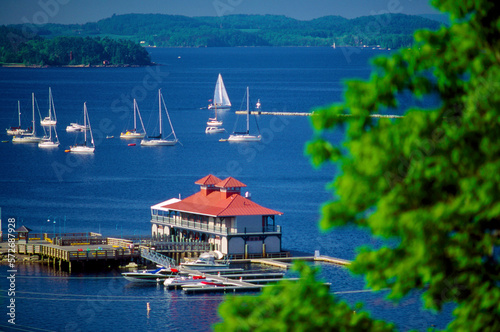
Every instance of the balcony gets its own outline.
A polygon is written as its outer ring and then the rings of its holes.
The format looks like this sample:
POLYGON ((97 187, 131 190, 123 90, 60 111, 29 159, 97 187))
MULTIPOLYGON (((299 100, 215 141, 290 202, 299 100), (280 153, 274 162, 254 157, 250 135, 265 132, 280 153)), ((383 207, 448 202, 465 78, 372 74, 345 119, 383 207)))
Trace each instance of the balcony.
POLYGON ((190 230, 201 231, 218 235, 238 235, 242 234, 253 235, 260 235, 264 233, 268 234, 271 233, 281 234, 281 228, 279 225, 275 226, 265 226, 261 231, 257 231, 253 230, 249 231, 245 228, 239 232, 237 228, 228 228, 224 225, 211 225, 207 223, 178 218, 179 217, 170 217, 155 215, 151 215, 151 223, 169 226, 173 226, 190 230))

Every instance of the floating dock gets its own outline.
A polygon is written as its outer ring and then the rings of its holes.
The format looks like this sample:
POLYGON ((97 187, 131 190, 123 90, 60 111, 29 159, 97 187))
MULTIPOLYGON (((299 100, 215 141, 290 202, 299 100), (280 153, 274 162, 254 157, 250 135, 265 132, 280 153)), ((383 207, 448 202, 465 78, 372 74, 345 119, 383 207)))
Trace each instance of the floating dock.
MULTIPOLYGON (((250 113, 253 115, 267 115, 288 116, 311 116, 315 113, 311 112, 278 112, 270 111, 272 112, 258 111, 251 111, 250 113)), ((402 118, 405 116, 398 115, 394 115, 374 114, 370 114, 369 117, 374 118, 402 118)), ((342 117, 351 117, 356 115, 348 114, 342 114, 337 116, 342 117)), ((234 113, 239 114, 245 114, 248 112, 246 111, 237 111, 234 113)))
POLYGON ((270 258, 248 259, 240 259, 230 261, 236 263, 250 263, 267 265, 281 268, 286 269, 292 266, 292 262, 296 260, 313 261, 323 262, 328 263, 345 266, 346 265, 350 265, 351 261, 343 259, 337 258, 321 255, 315 256, 288 257, 274 258, 270 258))
POLYGON ((180 288, 186 293, 212 293, 216 292, 219 293, 260 291, 266 285, 256 284, 252 282, 246 281, 248 279, 261 280, 263 276, 267 276, 269 278, 265 278, 270 282, 282 279, 284 275, 283 273, 255 273, 247 274, 249 273, 235 274, 216 274, 218 275, 204 273, 204 276, 209 280, 217 282, 221 284, 216 286, 212 285, 185 285, 180 288))
MULTIPOLYGON (((168 289, 181 289, 187 294, 210 293, 225 293, 248 292, 253 292, 260 291, 270 283, 276 282, 281 280, 296 281, 300 279, 296 278, 284 278, 284 273, 241 273, 243 274, 217 275, 212 275, 204 274, 207 280, 221 284, 219 285, 215 285, 211 284, 207 285, 195 284, 180 286, 168 286, 168 289)), ((326 282, 324 285, 329 288, 331 284, 326 282)))

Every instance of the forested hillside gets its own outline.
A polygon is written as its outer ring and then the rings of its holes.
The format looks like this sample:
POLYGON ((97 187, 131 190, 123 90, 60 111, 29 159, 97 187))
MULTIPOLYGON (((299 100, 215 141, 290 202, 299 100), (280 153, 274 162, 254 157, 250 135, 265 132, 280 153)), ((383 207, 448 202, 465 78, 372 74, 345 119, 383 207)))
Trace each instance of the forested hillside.
POLYGON ((115 15, 97 22, 80 25, 71 25, 49 24, 38 27, 37 34, 46 38, 54 38, 58 36, 96 36, 116 38, 125 38, 144 45, 163 47, 203 47, 226 46, 329 46, 334 43, 338 46, 376 46, 394 48, 410 46, 414 32, 419 29, 429 29, 434 30, 440 27, 441 23, 418 16, 394 14, 361 17, 349 20, 339 16, 327 16, 307 21, 302 21, 283 16, 271 15, 231 15, 219 17, 192 17, 156 14, 128 14, 126 15, 115 15))
POLYGON ((73 36, 65 37, 61 36, 50 39, 43 38, 37 35, 29 37, 24 36, 28 35, 20 30, 3 26, 0 29, 0 63, 21 63, 25 65, 53 65, 57 66, 66 65, 146 65, 151 64, 150 58, 148 52, 137 43, 129 40, 117 40, 109 38, 93 37, 81 37, 73 36))

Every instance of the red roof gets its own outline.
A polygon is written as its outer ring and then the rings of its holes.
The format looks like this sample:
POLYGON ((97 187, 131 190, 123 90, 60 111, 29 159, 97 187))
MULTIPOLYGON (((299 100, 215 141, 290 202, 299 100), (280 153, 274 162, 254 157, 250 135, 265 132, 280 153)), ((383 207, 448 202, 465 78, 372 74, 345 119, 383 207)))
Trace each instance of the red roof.
POLYGON ((199 192, 184 199, 178 202, 161 206, 164 208, 184 212, 221 217, 228 216, 264 215, 281 215, 284 213, 266 208, 238 194, 234 194, 224 199, 219 191, 214 191, 207 195, 199 192))
POLYGON ((214 186, 221 188, 242 187, 246 187, 246 185, 232 177, 229 177, 222 181, 221 181, 214 186))
POLYGON ((200 179, 195 182, 195 184, 202 185, 214 185, 222 181, 222 180, 215 176, 211 174, 210 174, 200 179))

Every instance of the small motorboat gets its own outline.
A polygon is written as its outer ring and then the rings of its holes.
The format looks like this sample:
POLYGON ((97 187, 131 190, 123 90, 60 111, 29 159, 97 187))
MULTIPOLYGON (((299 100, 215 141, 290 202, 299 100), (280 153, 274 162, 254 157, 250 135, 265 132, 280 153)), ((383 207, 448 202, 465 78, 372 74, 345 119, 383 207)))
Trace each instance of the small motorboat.
POLYGON ((229 262, 215 262, 216 257, 221 260, 222 256, 222 253, 215 251, 213 252, 207 252, 202 254, 194 261, 185 262, 180 264, 183 268, 195 270, 199 270, 208 269, 212 270, 225 269, 229 268, 229 262))
POLYGON ((225 129, 221 127, 211 126, 207 126, 205 132, 205 133, 209 134, 216 133, 220 133, 225 132, 225 129))
POLYGON ((205 276, 180 276, 182 277, 169 278, 164 280, 164 286, 165 286, 170 289, 173 288, 179 288, 185 285, 189 285, 198 284, 203 281, 210 281, 205 278, 205 276))
POLYGON ((167 279, 171 278, 175 278, 179 276, 179 270, 172 268, 168 268, 163 267, 153 270, 146 270, 131 272, 123 272, 122 276, 126 279, 133 282, 143 282, 154 283, 163 282, 167 279))
POLYGON ((129 143, 128 146, 136 146, 136 143, 129 143))
POLYGON ((210 288, 219 287, 230 286, 230 284, 226 284, 212 280, 205 280, 201 281, 194 283, 185 284, 181 286, 185 291, 185 289, 194 288, 210 288))

